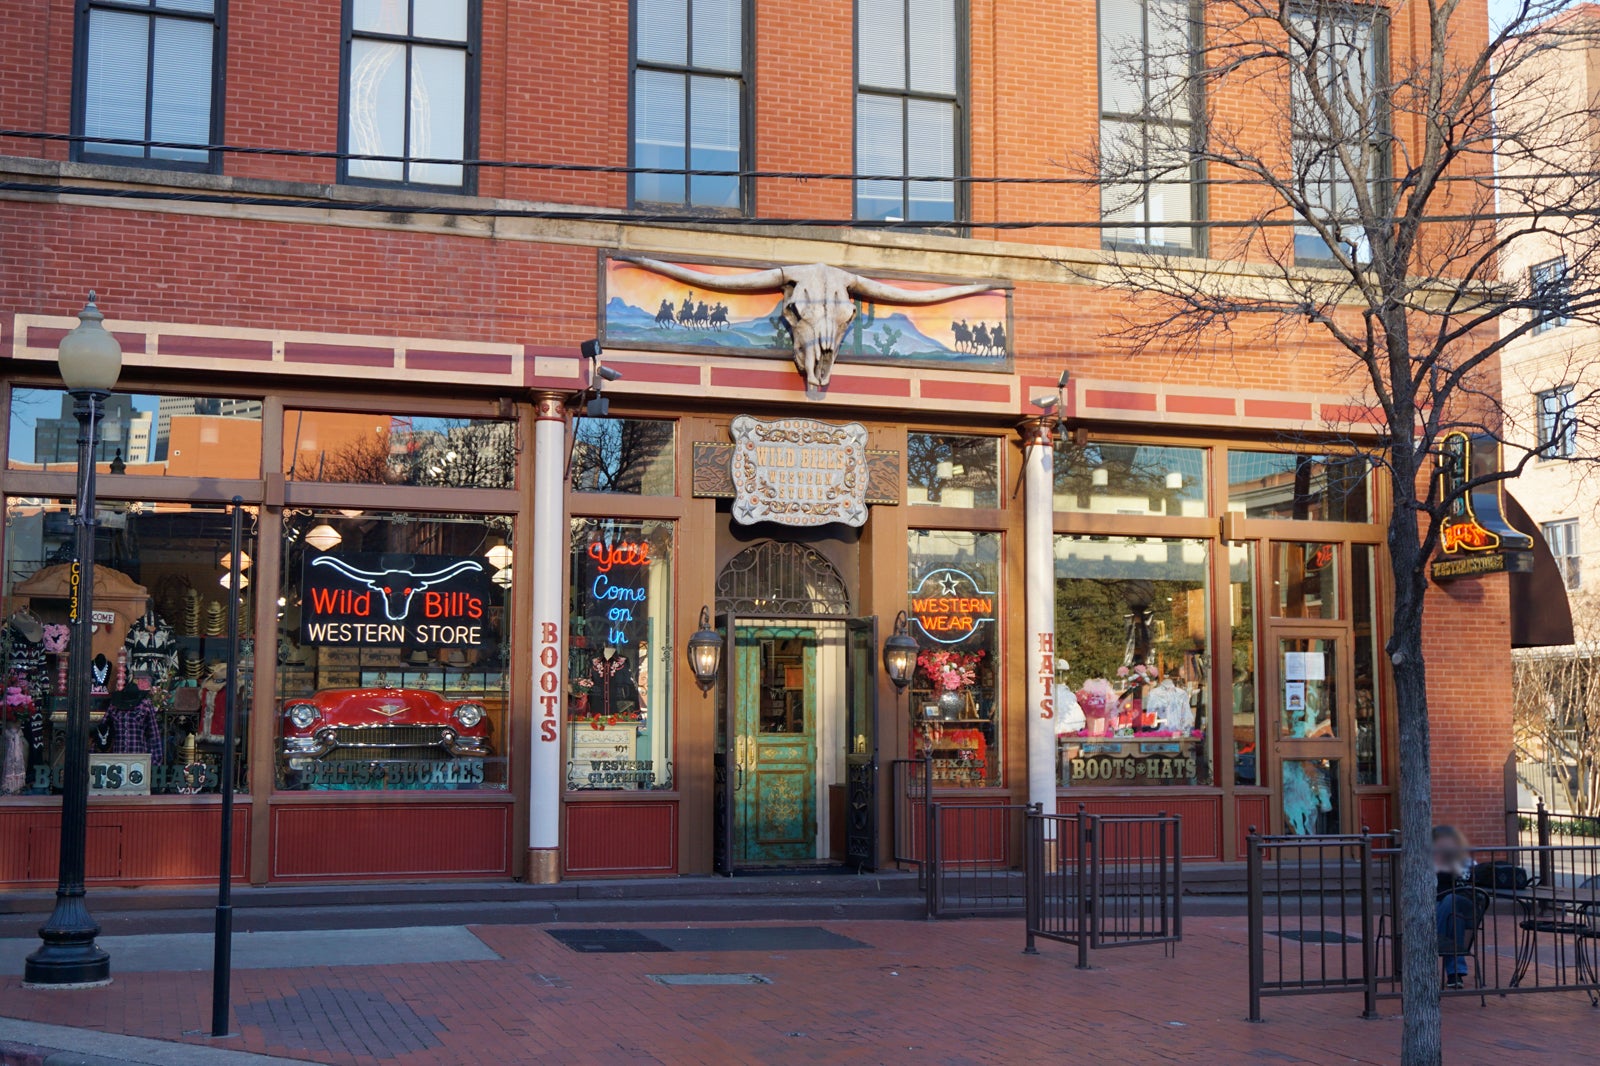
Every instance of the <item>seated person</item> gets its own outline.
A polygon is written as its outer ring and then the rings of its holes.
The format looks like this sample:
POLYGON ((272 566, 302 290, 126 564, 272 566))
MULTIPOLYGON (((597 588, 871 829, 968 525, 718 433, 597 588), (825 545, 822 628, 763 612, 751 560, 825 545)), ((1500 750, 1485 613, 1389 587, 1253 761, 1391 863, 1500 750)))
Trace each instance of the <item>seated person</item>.
POLYGON ((1472 863, 1464 835, 1452 826, 1439 825, 1432 828, 1432 850, 1437 879, 1436 917, 1441 956, 1443 956, 1446 988, 1462 988, 1468 969, 1466 946, 1472 942, 1478 917, 1476 898, 1469 886, 1472 863))

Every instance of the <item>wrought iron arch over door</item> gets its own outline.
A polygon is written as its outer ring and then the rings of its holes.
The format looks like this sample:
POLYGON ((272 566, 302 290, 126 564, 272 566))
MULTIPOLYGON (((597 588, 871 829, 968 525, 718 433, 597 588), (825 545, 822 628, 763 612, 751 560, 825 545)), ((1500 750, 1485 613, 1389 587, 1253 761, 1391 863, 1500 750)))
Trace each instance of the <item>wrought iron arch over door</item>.
POLYGON ((850 617, 852 605, 847 585, 835 566, 817 550, 805 544, 768 540, 753 545, 738 553, 724 566, 717 579, 716 600, 718 613, 788 618, 811 617, 850 617))

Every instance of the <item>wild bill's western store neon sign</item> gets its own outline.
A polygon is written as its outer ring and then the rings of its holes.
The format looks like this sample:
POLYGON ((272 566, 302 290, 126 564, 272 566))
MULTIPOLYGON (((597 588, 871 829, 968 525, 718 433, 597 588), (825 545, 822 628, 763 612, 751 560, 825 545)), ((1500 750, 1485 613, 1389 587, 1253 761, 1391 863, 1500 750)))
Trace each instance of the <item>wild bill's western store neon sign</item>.
POLYGON ((301 645, 436 648, 480 648, 493 639, 485 618, 492 600, 485 565, 477 559, 431 555, 395 555, 370 553, 308 555, 303 568, 301 594, 301 645))

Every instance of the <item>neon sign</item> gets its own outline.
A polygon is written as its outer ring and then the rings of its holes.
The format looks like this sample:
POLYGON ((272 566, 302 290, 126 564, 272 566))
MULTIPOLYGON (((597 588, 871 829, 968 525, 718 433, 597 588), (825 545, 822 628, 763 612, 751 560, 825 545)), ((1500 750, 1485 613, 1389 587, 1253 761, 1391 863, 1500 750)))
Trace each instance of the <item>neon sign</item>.
POLYGON ((912 620, 929 639, 942 644, 957 644, 973 636, 985 622, 994 622, 997 610, 995 593, 981 590, 976 580, 965 572, 951 568, 942 568, 925 575, 912 595, 910 602, 912 620))
POLYGON ((1492 480, 1473 488, 1466 487, 1475 479, 1489 478, 1498 472, 1498 451, 1492 440, 1484 437, 1479 448, 1465 432, 1455 431, 1444 437, 1437 477, 1439 498, 1451 499, 1450 512, 1440 527, 1440 552, 1430 571, 1435 581, 1502 572, 1527 572, 1533 568, 1533 537, 1510 526, 1501 509, 1499 482, 1492 480))
POLYGON ((475 558, 367 553, 308 555, 303 569, 301 595, 301 645, 307 646, 480 647, 493 638, 484 623, 492 601, 485 564, 475 558))
POLYGON ((620 541, 609 544, 597 541, 589 544, 585 552, 596 573, 589 585, 590 598, 595 610, 602 612, 606 632, 605 643, 619 647, 630 643, 630 628, 635 620, 635 611, 647 602, 647 590, 643 584, 646 572, 652 560, 650 543, 641 541, 620 541))

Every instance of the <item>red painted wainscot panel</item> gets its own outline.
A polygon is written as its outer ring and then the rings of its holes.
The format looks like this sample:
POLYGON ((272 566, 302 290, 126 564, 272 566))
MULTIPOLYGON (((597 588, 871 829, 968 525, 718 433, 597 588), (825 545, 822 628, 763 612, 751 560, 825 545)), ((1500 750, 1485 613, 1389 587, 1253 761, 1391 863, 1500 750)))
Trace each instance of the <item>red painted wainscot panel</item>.
POLYGON ((1236 858, 1243 860, 1248 858, 1247 840, 1250 834, 1250 830, 1253 825, 1261 836, 1271 834, 1270 813, 1271 796, 1267 794, 1235 794, 1236 828, 1236 858))
MULTIPOLYGON (((86 856, 87 881, 96 886, 128 886, 214 882, 219 852, 220 806, 215 802, 152 803, 126 799, 91 804, 88 817, 86 856)), ((31 803, 0 807, 0 886, 54 885, 58 873, 60 816, 59 805, 31 803)), ((240 803, 235 806, 233 877, 244 881, 249 870, 249 803, 240 803)))
POLYGON ((1057 809, 1059 813, 1075 813, 1080 802, 1084 805, 1088 813, 1102 815, 1154 815, 1164 813, 1180 817, 1184 860, 1220 861, 1221 823, 1221 796, 1179 796, 1161 795, 1159 789, 1151 789, 1148 797, 1102 797, 1069 793, 1058 796, 1057 809))
POLYGON ((413 800, 409 802, 341 803, 281 803, 272 806, 270 876, 273 881, 318 881, 387 878, 510 878, 510 803, 436 803, 413 800))
MULTIPOLYGON (((1014 858, 1020 858, 1021 840, 1014 836, 1019 816, 1005 809, 1011 802, 1008 796, 995 794, 963 795, 956 791, 935 794, 936 803, 941 807, 940 844, 942 863, 980 862, 1009 865, 1014 858)), ((909 833, 910 860, 923 861, 926 848, 926 804, 914 800, 909 802, 908 817, 912 829, 909 833)))
POLYGON ((1373 834, 1388 833, 1393 827, 1390 802, 1392 797, 1387 793, 1359 794, 1358 800, 1361 825, 1373 834))
POLYGON ((564 806, 564 873, 573 876, 617 876, 677 873, 678 805, 677 801, 605 802, 569 801, 564 806))

